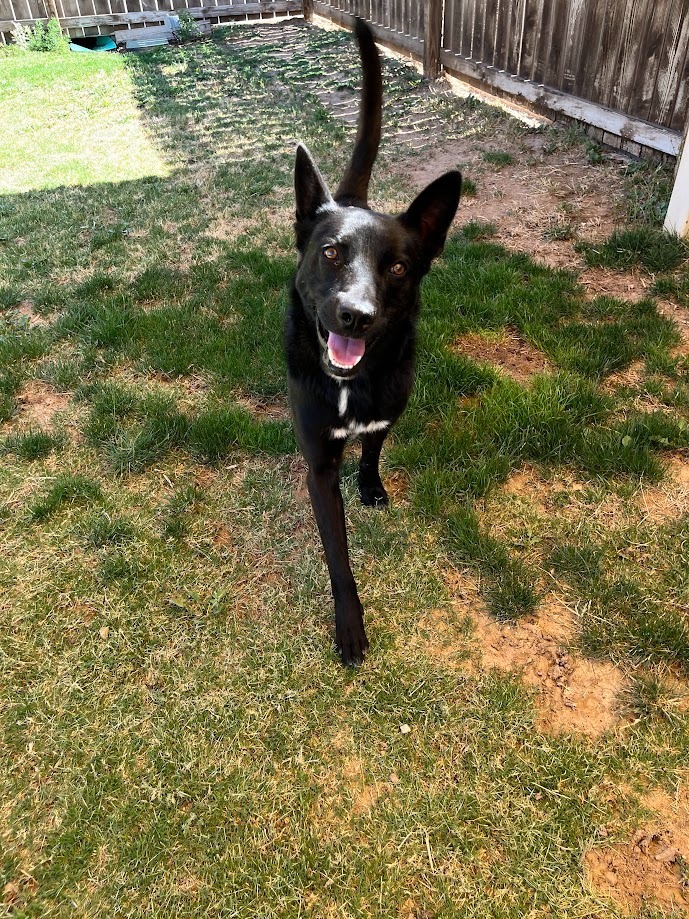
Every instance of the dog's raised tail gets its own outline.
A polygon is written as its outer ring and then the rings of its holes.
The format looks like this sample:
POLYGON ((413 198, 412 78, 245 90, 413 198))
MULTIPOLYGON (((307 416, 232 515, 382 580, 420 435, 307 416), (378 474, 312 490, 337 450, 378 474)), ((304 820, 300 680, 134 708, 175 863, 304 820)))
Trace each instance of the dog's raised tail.
POLYGON ((367 204, 369 181, 378 150, 381 137, 382 103, 382 81, 380 59, 371 30, 363 20, 356 18, 354 31, 358 42, 363 74, 362 90, 356 139, 353 153, 350 162, 334 196, 336 201, 345 204, 367 204))

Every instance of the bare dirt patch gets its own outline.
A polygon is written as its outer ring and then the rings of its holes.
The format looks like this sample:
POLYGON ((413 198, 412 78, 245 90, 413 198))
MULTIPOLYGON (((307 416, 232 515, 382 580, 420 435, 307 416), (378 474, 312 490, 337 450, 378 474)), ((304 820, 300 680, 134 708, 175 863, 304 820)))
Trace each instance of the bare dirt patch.
POLYGON ((551 483, 545 480, 533 467, 526 465, 512 473, 503 485, 503 493, 526 499, 540 511, 545 512, 548 508, 547 500, 550 493, 551 483))
POLYGON ((561 598, 552 594, 544 598, 536 615, 515 623, 501 623, 488 613, 473 578, 455 569, 445 571, 444 579, 454 598, 455 613, 470 617, 473 624, 473 635, 460 645, 456 628, 452 628, 446 613, 436 610, 430 611, 419 623, 418 644, 423 644, 424 650, 445 663, 458 664, 472 673, 475 669, 494 670, 518 675, 526 685, 537 690, 535 698, 539 729, 551 734, 575 733, 595 738, 614 728, 620 720, 619 698, 625 686, 623 674, 612 664, 583 658, 571 650, 570 646, 576 629, 574 614, 561 598), (472 644, 473 658, 468 659, 459 652, 464 652, 472 644), (424 628, 432 637, 424 636, 424 628))
POLYGON ((617 299, 636 302, 650 296, 650 290, 653 280, 652 278, 635 269, 623 271, 603 267, 599 268, 587 267, 580 271, 580 282, 588 299, 594 299, 600 296, 605 296, 617 299))
POLYGON ((572 148, 546 153, 543 144, 536 146, 527 138, 501 136, 500 149, 513 157, 514 163, 498 169, 483 161, 483 152, 495 146, 490 139, 470 137, 448 142, 424 153, 423 162, 411 161, 403 167, 405 176, 414 188, 420 188, 432 178, 448 169, 460 167, 466 176, 476 183, 476 195, 462 197, 457 220, 459 224, 475 221, 488 222, 496 227, 496 239, 510 251, 527 252, 537 260, 555 268, 584 270, 584 261, 574 250, 573 241, 577 236, 593 240, 608 238, 617 223, 617 203, 623 196, 623 180, 619 168, 610 164, 589 164, 580 148, 572 148))
POLYGON ((520 382, 527 382, 534 375, 545 371, 549 366, 544 354, 527 342, 516 329, 511 328, 505 330, 501 336, 488 336, 477 333, 470 333, 457 339, 451 348, 453 352, 482 363, 488 363, 520 382))
POLYGON ((57 415, 67 411, 70 404, 70 398, 67 394, 58 392, 49 385, 40 381, 28 381, 17 396, 18 413, 16 419, 20 427, 35 427, 46 428, 52 425, 57 415))
POLYGON ((243 408, 258 419, 269 421, 280 421, 289 419, 290 414, 286 399, 282 398, 268 399, 262 399, 238 391, 233 393, 234 400, 243 408))
POLYGON ((661 523, 674 520, 681 515, 689 512, 689 457, 682 454, 674 454, 667 459, 666 469, 668 480, 656 486, 640 486, 637 497, 637 503, 640 511, 645 518, 653 522, 661 523))
POLYGON ((44 316, 36 312, 33 302, 30 300, 22 300, 13 311, 17 317, 26 322, 30 328, 41 328, 50 325, 50 320, 44 316))
POLYGON ((624 686, 624 680, 620 671, 611 664, 582 658, 566 647, 572 632, 572 614, 558 598, 549 598, 535 617, 512 624, 500 623, 485 613, 471 612, 483 668, 519 673, 525 684, 537 689, 538 724, 541 729, 549 733, 579 733, 594 738, 615 727, 619 719, 618 698, 624 686))
POLYGON ((686 868, 689 858, 689 795, 685 786, 674 798, 659 789, 648 794, 642 803, 654 813, 654 817, 637 830, 629 841, 608 847, 591 850, 584 855, 584 868, 587 881, 598 893, 610 897, 627 914, 637 914, 645 905, 653 904, 689 917, 689 879, 686 868))

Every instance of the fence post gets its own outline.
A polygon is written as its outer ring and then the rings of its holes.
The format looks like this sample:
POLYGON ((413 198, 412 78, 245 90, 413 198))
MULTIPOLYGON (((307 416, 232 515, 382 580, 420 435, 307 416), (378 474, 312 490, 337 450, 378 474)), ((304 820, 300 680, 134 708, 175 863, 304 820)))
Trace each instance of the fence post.
POLYGON ((304 19, 308 22, 312 22, 313 18, 313 0, 303 0, 303 15, 304 19))
MULTIPOLYGON (((46 9, 46 18, 54 18, 61 26, 59 14, 57 9, 56 0, 48 0, 48 3, 43 2, 46 9)), ((95 5, 94 8, 95 11, 95 5)))
POLYGON ((682 236, 689 237, 689 122, 688 120, 685 130, 676 169, 673 188, 664 225, 665 231, 682 236))
POLYGON ((436 80, 440 74, 440 56, 442 25, 442 0, 424 0, 425 7, 424 12, 424 20, 425 24, 424 33, 424 56, 423 60, 424 76, 430 81, 436 80))

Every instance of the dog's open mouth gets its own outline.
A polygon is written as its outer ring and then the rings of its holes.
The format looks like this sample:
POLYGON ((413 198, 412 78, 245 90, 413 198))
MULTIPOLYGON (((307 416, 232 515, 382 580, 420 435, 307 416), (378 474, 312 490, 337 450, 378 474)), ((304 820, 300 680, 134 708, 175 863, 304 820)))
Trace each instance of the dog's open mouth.
POLYGON ((363 356, 365 349, 365 342, 361 339, 351 339, 329 331, 327 345, 328 356, 331 364, 336 368, 342 370, 351 370, 357 365, 363 356))
POLYGON ((334 375, 346 377, 352 373, 364 355, 366 344, 364 340, 349 338, 327 330, 318 319, 317 323, 319 339, 324 350, 324 360, 334 375))

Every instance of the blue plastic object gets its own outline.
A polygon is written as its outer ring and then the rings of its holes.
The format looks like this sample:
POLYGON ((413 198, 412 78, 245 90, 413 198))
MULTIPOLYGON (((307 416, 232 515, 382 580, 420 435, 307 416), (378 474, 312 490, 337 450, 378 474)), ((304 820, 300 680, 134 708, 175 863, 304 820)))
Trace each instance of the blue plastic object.
POLYGON ((110 36, 100 35, 102 36, 82 37, 70 40, 70 50, 76 52, 111 51, 116 50, 116 44, 110 36))

